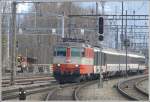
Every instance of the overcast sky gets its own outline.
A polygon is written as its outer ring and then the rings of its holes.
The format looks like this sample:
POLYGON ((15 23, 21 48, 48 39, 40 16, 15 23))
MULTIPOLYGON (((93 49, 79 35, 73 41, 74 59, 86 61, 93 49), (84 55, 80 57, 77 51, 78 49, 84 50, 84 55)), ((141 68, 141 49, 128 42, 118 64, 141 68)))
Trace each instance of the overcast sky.
MULTIPOLYGON (((135 10, 135 13, 138 14, 148 14, 149 12, 148 13, 149 9, 149 2, 146 0, 136 1, 136 0, 134 1, 128 1, 124 2, 124 13, 126 9, 127 11, 128 9, 128 13, 131 14, 133 13, 133 10, 135 10)), ((121 2, 106 2, 105 5, 105 13, 108 14, 115 14, 117 11, 117 14, 121 14, 122 4, 121 2)), ((90 8, 88 7, 92 8, 95 8, 95 4, 97 3, 93 2, 73 2, 76 4, 84 8, 90 8)), ((30 4, 24 3, 23 4, 19 4, 18 7, 18 12, 27 11, 28 11, 29 7, 30 9, 32 5, 29 3, 30 4)), ((101 12, 101 4, 99 1, 99 9, 101 12)))
MULTIPOLYGON (((124 2, 124 11, 127 10, 129 14, 133 14, 133 10, 135 10, 136 14, 148 14, 149 10, 149 2, 144 0, 140 0, 142 1, 128 1, 124 2)), ((106 2, 105 5, 105 13, 110 14, 115 14, 115 12, 119 13, 120 15, 122 8, 122 2, 106 2)), ((92 2, 85 2, 83 3, 79 2, 81 3, 76 3, 78 4, 85 8, 91 7, 89 8, 95 8, 95 4, 96 4, 95 2, 91 3, 92 2)), ((101 3, 99 3, 99 10, 101 10, 101 3)))

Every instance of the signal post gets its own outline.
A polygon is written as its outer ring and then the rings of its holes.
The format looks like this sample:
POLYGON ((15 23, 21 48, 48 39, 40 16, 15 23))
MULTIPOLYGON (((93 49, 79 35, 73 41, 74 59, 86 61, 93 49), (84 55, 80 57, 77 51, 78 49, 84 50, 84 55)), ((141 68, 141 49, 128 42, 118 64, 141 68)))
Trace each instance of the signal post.
POLYGON ((100 57, 99 55, 100 63, 100 76, 98 86, 98 88, 103 88, 103 81, 102 68, 102 46, 101 42, 103 41, 104 37, 104 33, 103 28, 104 30, 103 26, 104 28, 104 21, 103 17, 99 17, 99 33, 98 31, 99 35, 98 38, 100 42, 100 57))

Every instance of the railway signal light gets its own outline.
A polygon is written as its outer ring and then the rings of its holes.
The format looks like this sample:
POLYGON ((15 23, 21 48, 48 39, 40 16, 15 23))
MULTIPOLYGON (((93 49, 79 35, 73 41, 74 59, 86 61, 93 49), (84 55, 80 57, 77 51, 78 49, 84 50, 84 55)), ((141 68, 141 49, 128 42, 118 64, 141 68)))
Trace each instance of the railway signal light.
POLYGON ((17 59, 17 61, 21 63, 21 62, 25 61, 24 60, 23 56, 18 56, 17 59))
POLYGON ((103 41, 104 37, 103 35, 104 23, 103 17, 99 17, 99 32, 100 36, 99 34, 99 40, 102 41, 103 41))
POLYGON ((104 22, 103 17, 99 17, 99 34, 103 34, 104 22))
POLYGON ((18 62, 21 62, 22 57, 20 56, 18 56, 17 59, 18 62))
POLYGON ((103 41, 104 37, 101 33, 99 36, 99 40, 102 41, 103 41))

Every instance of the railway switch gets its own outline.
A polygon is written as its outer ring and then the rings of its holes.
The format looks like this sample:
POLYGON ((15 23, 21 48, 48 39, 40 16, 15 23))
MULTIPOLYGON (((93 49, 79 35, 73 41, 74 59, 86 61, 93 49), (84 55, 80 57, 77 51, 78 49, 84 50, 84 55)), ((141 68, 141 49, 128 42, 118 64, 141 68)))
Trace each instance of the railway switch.
POLYGON ((103 41, 104 37, 101 33, 99 36, 99 40, 102 41, 103 41))

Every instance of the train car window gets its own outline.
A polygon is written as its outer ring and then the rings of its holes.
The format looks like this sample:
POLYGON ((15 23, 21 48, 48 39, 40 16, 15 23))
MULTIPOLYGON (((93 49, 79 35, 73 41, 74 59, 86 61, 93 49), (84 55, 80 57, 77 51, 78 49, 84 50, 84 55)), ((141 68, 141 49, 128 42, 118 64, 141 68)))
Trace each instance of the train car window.
POLYGON ((97 57, 97 52, 94 52, 94 65, 97 65, 97 61, 98 55, 97 57))
POLYGON ((71 48, 71 56, 74 57, 80 57, 80 49, 78 48, 71 48))
POLYGON ((97 55, 96 60, 96 65, 99 65, 99 59, 100 61, 99 56, 99 52, 96 52, 96 57, 97 55))
POLYGON ((85 57, 85 49, 81 49, 81 53, 82 57, 85 57))
POLYGON ((57 51, 55 47, 53 55, 56 56, 57 56, 57 51))
POLYGON ((54 55, 57 56, 66 56, 66 48, 64 47, 57 47, 54 52, 54 55), (56 52, 57 52, 57 53, 56 54, 56 52))
POLYGON ((97 62, 99 66, 101 63, 101 53, 99 52, 97 53, 98 57, 98 62, 97 62))

